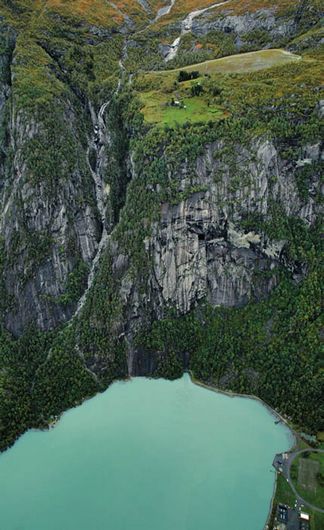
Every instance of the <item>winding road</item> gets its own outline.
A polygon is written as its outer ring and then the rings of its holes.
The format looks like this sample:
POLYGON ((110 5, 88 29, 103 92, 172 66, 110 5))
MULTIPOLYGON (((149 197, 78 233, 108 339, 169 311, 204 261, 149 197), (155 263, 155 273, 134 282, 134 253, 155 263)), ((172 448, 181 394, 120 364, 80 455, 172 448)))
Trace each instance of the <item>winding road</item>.
POLYGON ((297 491, 295 486, 291 478, 291 466, 296 457, 303 453, 307 452, 311 453, 312 452, 324 453, 324 450, 320 449, 303 449, 290 453, 286 462, 283 466, 283 475, 287 480, 299 504, 302 504, 309 507, 313 510, 324 514, 324 509, 316 506, 310 503, 301 497, 297 491))

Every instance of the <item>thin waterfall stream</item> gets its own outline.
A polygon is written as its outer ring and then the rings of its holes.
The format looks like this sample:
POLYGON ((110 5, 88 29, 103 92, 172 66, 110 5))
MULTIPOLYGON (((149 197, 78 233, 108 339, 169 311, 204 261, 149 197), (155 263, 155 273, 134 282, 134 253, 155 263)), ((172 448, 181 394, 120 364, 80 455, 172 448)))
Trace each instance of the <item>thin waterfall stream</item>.
POLYGON ((181 42, 182 36, 192 31, 193 21, 196 18, 208 11, 226 4, 230 2, 230 0, 225 0, 227 1, 220 2, 199 10, 195 10, 189 13, 186 18, 182 21, 181 26, 181 30, 180 34, 173 42, 170 46, 170 49, 168 53, 165 58, 165 61, 168 62, 175 58, 178 52, 179 47, 181 42))

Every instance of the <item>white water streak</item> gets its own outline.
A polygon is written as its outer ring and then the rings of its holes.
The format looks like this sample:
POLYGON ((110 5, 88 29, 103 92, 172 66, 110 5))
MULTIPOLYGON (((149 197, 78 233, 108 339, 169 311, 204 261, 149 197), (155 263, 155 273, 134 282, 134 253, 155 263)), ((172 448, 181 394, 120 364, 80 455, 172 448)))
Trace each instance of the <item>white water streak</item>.
POLYGON ((165 61, 168 62, 176 57, 181 41, 182 36, 186 34, 191 32, 193 24, 193 20, 208 11, 226 4, 231 0, 227 0, 222 2, 214 4, 205 8, 198 10, 193 11, 188 14, 186 18, 182 21, 181 26, 181 33, 174 41, 170 46, 170 50, 165 58, 165 61))

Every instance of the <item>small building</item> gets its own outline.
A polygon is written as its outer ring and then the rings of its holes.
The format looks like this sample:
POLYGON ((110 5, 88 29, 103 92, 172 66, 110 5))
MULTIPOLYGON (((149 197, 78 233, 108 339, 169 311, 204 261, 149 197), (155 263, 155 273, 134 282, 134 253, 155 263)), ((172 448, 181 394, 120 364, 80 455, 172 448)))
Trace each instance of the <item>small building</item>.
POLYGON ((279 503, 277 510, 277 519, 279 523, 284 523, 285 525, 288 521, 288 508, 286 505, 280 504, 279 503))
POLYGON ((309 514, 302 512, 300 514, 300 524, 299 526, 300 530, 310 530, 310 518, 309 514))

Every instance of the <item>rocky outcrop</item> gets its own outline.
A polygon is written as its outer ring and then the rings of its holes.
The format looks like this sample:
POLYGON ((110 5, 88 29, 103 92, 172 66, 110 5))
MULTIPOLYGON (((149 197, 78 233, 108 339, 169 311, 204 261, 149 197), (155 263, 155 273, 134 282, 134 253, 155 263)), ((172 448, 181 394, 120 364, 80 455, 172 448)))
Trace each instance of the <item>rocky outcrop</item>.
POLYGON ((275 9, 261 9, 255 12, 239 15, 235 15, 229 7, 224 9, 217 17, 212 11, 208 11, 201 17, 197 18, 193 21, 192 32, 198 36, 205 35, 212 31, 220 31, 226 33, 232 33, 236 35, 238 48, 240 46, 241 38, 256 31, 263 31, 267 33, 269 42, 280 38, 289 36, 294 34, 296 30, 296 21, 293 19, 282 19, 277 17, 275 9))
MULTIPOLYGON (((181 34, 169 45, 160 45, 160 50, 166 62, 176 58, 178 50, 183 52, 182 60, 186 62, 185 53, 190 52, 196 54, 192 62, 199 61, 199 50, 206 53, 204 49, 196 46, 198 40, 204 37, 212 44, 215 38, 218 42, 218 55, 230 55, 236 52, 258 49, 276 48, 285 45, 295 36, 317 24, 320 14, 317 8, 306 1, 301 2, 297 5, 286 9, 279 6, 259 9, 253 5, 240 9, 237 5, 233 7, 229 1, 215 3, 206 8, 189 13, 185 19, 170 26, 174 31, 181 34), (185 51, 181 49, 181 40, 183 35, 192 33, 191 46, 185 51)), ((305 38, 304 47, 311 45, 309 41, 317 38, 317 44, 320 40, 320 30, 311 38, 305 38)), ((292 49, 304 49, 297 38, 297 44, 292 49)), ((215 50, 212 45, 209 50, 211 54, 210 58, 214 58, 215 50)), ((205 60, 209 56, 203 55, 205 60)))
MULTIPOLYGON (((288 216, 297 216, 309 223, 314 222, 316 214, 315 204, 311 197, 306 205, 300 201, 294 176, 285 162, 280 157, 272 142, 265 140, 260 140, 248 149, 237 146, 235 166, 231 168, 218 154, 223 147, 219 144, 210 145, 206 149, 206 154, 197 160, 194 184, 205 187, 206 191, 195 193, 177 206, 163 205, 160 224, 155 226, 154 235, 150 243, 150 250, 153 255, 155 277, 160 288, 163 300, 175 303, 181 312, 186 312, 195 300, 207 295, 214 304, 235 305, 247 302, 256 287, 253 276, 256 271, 272 270, 280 260, 280 255, 284 245, 284 241, 269 241, 264 234, 245 231, 242 227, 244 219, 249 215, 260 214, 266 219, 272 203, 280 204, 284 213, 288 216)), ((311 156, 310 161, 318 160, 320 154, 319 145, 306 147, 304 152, 311 156)), ((271 278, 261 290, 266 293, 276 282, 271 278)), ((319 182, 312 183, 314 197, 318 189, 319 182)), ((182 178, 181 185, 187 186, 182 178)))
POLYGON ((213 305, 235 306, 244 304, 259 291, 264 294, 270 290, 275 283, 275 275, 268 280, 262 288, 254 278, 257 271, 273 270, 276 265, 276 259, 269 259, 263 252, 260 235, 251 232, 246 234, 235 227, 222 211, 217 219, 209 196, 203 193, 197 193, 177 207, 166 208, 162 220, 162 224, 157 231, 152 242, 152 252, 154 256, 154 270, 157 286, 165 303, 175 305, 181 314, 189 311, 198 300, 207 297, 213 305))
POLYGON ((31 182, 32 175, 23 154, 25 145, 40 134, 41 122, 27 120, 23 113, 12 114, 10 134, 12 148, 14 155, 12 164, 8 169, 1 196, 2 212, 0 223, 1 232, 7 257, 4 278, 7 294, 10 301, 5 318, 5 326, 17 336, 33 322, 42 330, 52 329, 72 316, 77 300, 73 299, 64 301, 61 297, 66 291, 68 280, 80 260, 89 266, 95 254, 101 229, 94 199, 95 194, 89 174, 78 166, 72 169, 69 180, 61 179, 58 174, 55 189, 48 193, 49 182, 31 182), (88 189, 90 196, 84 200, 84 189, 88 189))
POLYGON ((7 113, 8 101, 10 94, 11 75, 10 66, 15 43, 15 32, 0 22, 0 45, 4 52, 0 56, 0 191, 4 184, 5 166, 6 157, 8 156, 9 142, 7 132, 7 121, 8 115, 7 113))
POLYGON ((300 198, 294 173, 302 163, 311 164, 316 163, 324 156, 320 144, 305 146, 302 159, 295 162, 294 167, 283 159, 273 142, 265 138, 260 138, 245 147, 239 145, 233 146, 229 155, 221 141, 206 146, 205 153, 197 159, 194 172, 184 164, 178 174, 172 176, 178 183, 180 193, 201 187, 201 191, 188 192, 188 197, 177 204, 162 203, 160 221, 154 224, 151 236, 144 241, 151 269, 146 278, 145 288, 139 287, 129 271, 127 257, 119 253, 118 246, 114 248, 114 266, 121 276, 120 296, 126 315, 123 327, 118 331, 127 337, 130 373, 139 374, 147 373, 155 359, 148 359, 144 352, 134 346, 133 339, 149 314, 153 320, 163 318, 168 308, 176 309, 178 315, 184 314, 194 308, 200 300, 207 300, 213 306, 241 306, 252 300, 259 300, 267 296, 278 281, 278 267, 289 266, 297 281, 302 273, 294 263, 288 263, 285 251, 287 240, 270 239, 260 223, 259 230, 246 228, 248 219, 255 218, 262 219, 265 224, 273 216, 273 204, 282 215, 301 219, 309 225, 315 222, 318 210, 315 200, 320 184, 317 175, 309 184, 309 199, 305 202, 300 198))
MULTIPOLYGON (((78 133, 80 122, 87 119, 72 98, 58 99, 52 104, 58 108, 57 117, 49 119, 46 113, 28 112, 17 106, 11 87, 13 75, 11 71, 12 48, 1 56, 2 73, 0 88, 0 114, 3 119, 2 126, 0 168, 0 227, 3 261, 2 279, 5 293, 5 311, 2 317, 6 328, 15 335, 19 335, 32 324, 43 330, 53 329, 71 317, 76 306, 86 271, 95 255, 102 228, 97 208, 95 188, 86 161, 85 137, 78 133)), ((52 105, 46 112, 56 113, 52 105)))

